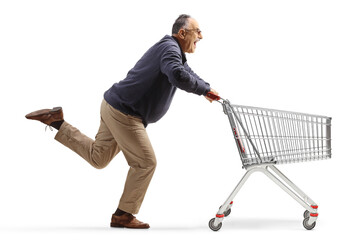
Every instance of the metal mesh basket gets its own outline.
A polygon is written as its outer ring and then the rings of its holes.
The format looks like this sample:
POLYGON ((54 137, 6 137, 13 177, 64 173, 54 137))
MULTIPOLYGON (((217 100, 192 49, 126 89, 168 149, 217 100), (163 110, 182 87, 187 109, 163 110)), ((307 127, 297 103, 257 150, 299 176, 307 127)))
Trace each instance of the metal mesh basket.
POLYGON ((226 108, 232 128, 242 161, 244 166, 248 165, 272 162, 281 163, 290 163, 331 158, 331 118, 329 117, 300 113, 237 105, 232 105, 228 102, 224 102, 224 108, 226 108))

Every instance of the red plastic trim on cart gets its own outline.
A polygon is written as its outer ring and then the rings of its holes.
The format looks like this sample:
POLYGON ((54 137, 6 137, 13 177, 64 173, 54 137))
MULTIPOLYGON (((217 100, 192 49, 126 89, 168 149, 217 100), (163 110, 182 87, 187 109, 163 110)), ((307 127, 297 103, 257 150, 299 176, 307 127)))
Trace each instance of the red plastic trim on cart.
POLYGON ((312 205, 310 206, 314 209, 318 209, 318 206, 316 205, 312 205))
POLYGON ((217 95, 211 92, 208 92, 206 95, 207 97, 213 100, 217 100, 216 101, 220 100, 220 97, 217 95))
POLYGON ((223 218, 224 216, 224 214, 216 214, 216 217, 219 218, 223 218))
POLYGON ((236 130, 237 129, 233 128, 234 134, 235 132, 236 140, 239 146, 242 153, 245 153, 245 149, 242 144, 241 140, 240 140, 236 130))
POLYGON ((318 213, 310 213, 310 216, 313 217, 318 217, 318 213))

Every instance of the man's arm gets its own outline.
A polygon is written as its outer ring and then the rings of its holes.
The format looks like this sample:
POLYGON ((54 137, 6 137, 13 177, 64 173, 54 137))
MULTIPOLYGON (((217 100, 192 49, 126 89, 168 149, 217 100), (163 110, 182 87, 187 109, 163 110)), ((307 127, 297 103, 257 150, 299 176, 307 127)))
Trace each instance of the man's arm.
MULTIPOLYGON (((202 81, 203 81, 210 87, 210 84, 201 79, 188 65, 189 64, 185 63, 184 66, 186 70, 196 78, 202 81)), ((214 100, 210 98, 205 95, 210 92, 215 95, 218 95, 218 92, 211 88, 210 88, 211 89, 204 94, 206 99, 211 102, 214 100)))
POLYGON ((198 79, 205 82, 205 85, 206 83, 209 87, 210 85, 210 84, 206 82, 197 75, 190 67, 187 63, 186 61, 184 65, 185 70, 186 70, 193 76, 197 79, 198 79))
POLYGON ((179 88, 188 92, 194 93, 198 95, 206 95, 211 89, 209 84, 203 80, 190 69, 187 64, 183 65, 181 55, 177 51, 173 50, 169 50, 163 53, 161 60, 161 67, 160 65, 161 70, 168 78, 171 84, 179 88))

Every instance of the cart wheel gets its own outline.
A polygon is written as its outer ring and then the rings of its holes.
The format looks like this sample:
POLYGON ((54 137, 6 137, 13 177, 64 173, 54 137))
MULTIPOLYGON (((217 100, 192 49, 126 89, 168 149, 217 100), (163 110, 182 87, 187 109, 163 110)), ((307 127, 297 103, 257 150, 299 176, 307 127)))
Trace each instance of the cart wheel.
MULTIPOLYGON (((229 216, 231 212, 231 208, 228 209, 228 210, 223 213, 225 217, 229 216)), ((219 207, 219 210, 222 206, 222 205, 219 207)))
POLYGON ((211 230, 216 231, 217 231, 222 227, 222 223, 220 222, 218 226, 214 226, 215 218, 212 218, 209 222, 209 226, 211 230))
POLYGON ((231 208, 228 209, 228 210, 224 212, 224 216, 226 217, 230 215, 231 211, 231 208))
POLYGON ((306 210, 303 215, 304 218, 306 218, 310 217, 310 212, 307 210, 306 210))
POLYGON ((308 217, 306 217, 303 222, 303 225, 305 229, 310 230, 311 230, 315 227, 316 223, 315 221, 313 224, 309 225, 308 222, 310 218, 308 217))

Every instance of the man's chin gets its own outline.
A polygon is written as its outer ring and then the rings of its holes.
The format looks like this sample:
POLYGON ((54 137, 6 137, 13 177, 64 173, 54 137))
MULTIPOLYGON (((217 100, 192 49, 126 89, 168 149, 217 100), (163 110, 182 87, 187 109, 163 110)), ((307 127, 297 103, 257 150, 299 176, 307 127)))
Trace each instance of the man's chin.
POLYGON ((190 50, 186 51, 186 53, 190 53, 190 54, 195 52, 195 49, 190 50))

